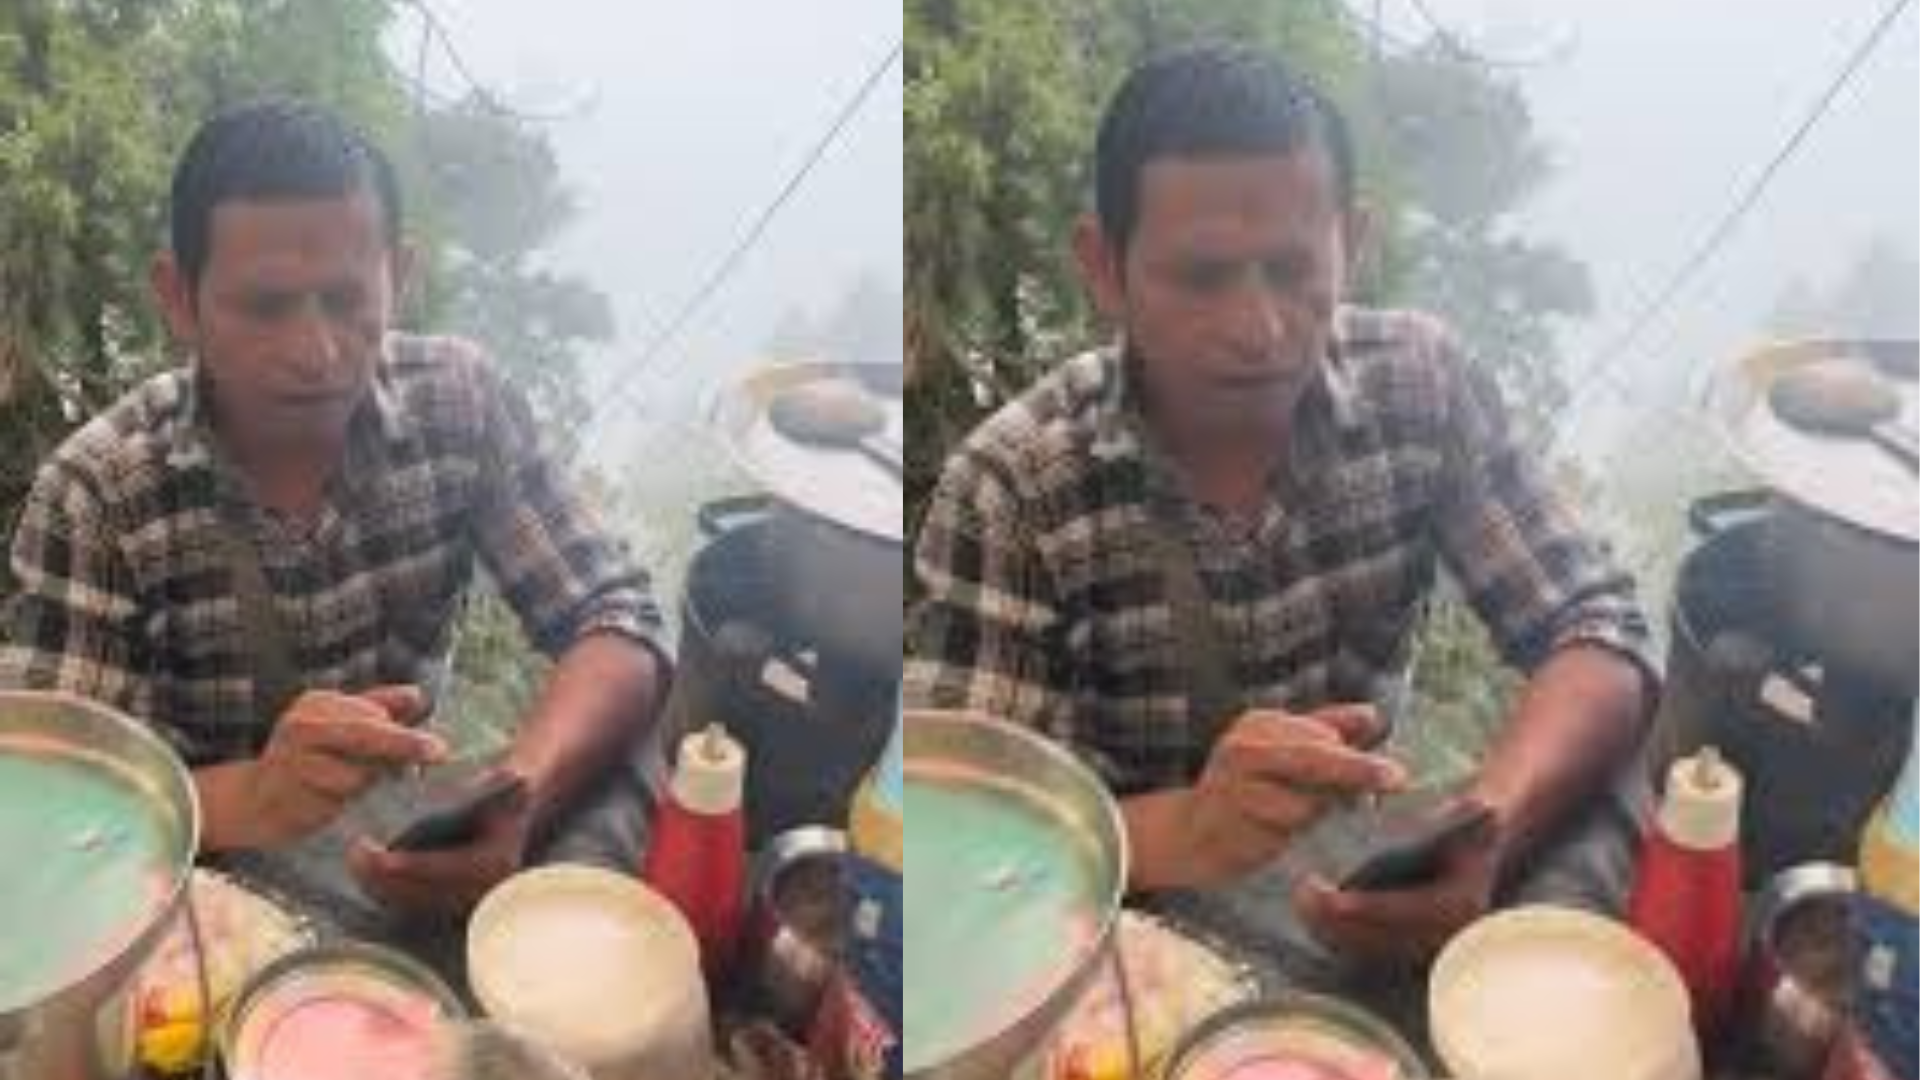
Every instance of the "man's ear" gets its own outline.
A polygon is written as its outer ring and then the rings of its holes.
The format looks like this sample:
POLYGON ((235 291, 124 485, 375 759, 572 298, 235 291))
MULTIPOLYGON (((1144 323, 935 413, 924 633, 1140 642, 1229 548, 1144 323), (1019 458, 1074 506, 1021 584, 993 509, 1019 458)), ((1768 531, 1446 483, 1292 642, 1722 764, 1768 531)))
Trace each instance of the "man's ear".
POLYGON ((1371 207, 1361 202, 1342 217, 1342 238, 1346 264, 1345 289, 1350 294, 1376 269, 1380 253, 1375 248, 1377 219, 1371 207))
POLYGON ((418 257, 418 249, 410 242, 401 240, 392 245, 390 252, 390 270, 393 305, 396 312, 403 310, 415 295, 415 291, 420 285, 417 276, 421 262, 418 257))
POLYGON ((197 346, 199 337, 193 284, 170 250, 155 255, 150 265, 150 284, 156 302, 173 338, 182 346, 193 351, 197 346))
POLYGON ((1124 269, 1124 252, 1109 240, 1095 215, 1087 212, 1076 221, 1072 237, 1074 254, 1082 281, 1100 314, 1112 324, 1123 322, 1125 304, 1124 269))

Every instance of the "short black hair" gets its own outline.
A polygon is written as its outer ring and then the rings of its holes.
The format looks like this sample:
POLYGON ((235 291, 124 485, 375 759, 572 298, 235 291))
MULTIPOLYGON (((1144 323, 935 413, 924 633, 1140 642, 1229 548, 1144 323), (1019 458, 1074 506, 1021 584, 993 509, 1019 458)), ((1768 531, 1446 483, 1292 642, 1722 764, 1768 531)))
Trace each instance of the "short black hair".
POLYGON ((217 206, 228 201, 341 197, 370 190, 379 200, 386 243, 393 247, 402 230, 402 205, 392 163, 369 139, 333 113, 307 102, 276 98, 249 102, 221 111, 198 129, 183 154, 172 179, 170 214, 172 252, 190 284, 197 287, 209 259, 212 217, 217 206))
POLYGON ((1095 150, 1095 201, 1101 227, 1110 240, 1123 251, 1137 224, 1140 178, 1147 164, 1157 158, 1289 152, 1301 147, 1316 147, 1327 155, 1342 211, 1352 211, 1354 192, 1353 149, 1345 120, 1328 98, 1273 57, 1250 47, 1208 42, 1157 55, 1131 72, 1109 103, 1098 132, 1095 150))

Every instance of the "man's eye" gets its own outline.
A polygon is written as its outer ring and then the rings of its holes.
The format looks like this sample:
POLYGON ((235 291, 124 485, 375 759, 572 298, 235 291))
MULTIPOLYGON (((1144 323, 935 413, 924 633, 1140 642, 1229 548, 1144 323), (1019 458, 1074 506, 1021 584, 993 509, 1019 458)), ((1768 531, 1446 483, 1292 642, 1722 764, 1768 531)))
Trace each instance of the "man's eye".
POLYGON ((1311 278, 1312 266, 1309 260, 1294 256, 1279 256, 1262 262, 1261 273, 1270 287, 1284 291, 1291 291, 1307 283, 1311 278))
POLYGON ((1191 291, 1203 293, 1218 292, 1230 286, 1238 275, 1238 267, 1230 263, 1196 263, 1183 266, 1177 276, 1182 285, 1191 291))
POLYGON ((359 314, 365 304, 365 292, 356 288, 344 288, 324 291, 321 296, 322 305, 328 314, 335 317, 350 317, 359 314))
POLYGON ((300 301, 296 294, 271 293, 250 295, 243 300, 242 307, 249 317, 263 321, 269 321, 285 318, 296 310, 300 301))

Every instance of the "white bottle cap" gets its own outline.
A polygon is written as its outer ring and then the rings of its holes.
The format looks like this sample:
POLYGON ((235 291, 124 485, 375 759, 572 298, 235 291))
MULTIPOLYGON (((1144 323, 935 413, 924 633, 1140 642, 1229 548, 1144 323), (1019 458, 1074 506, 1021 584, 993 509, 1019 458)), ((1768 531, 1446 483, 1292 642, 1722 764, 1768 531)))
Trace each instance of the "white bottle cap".
POLYGON ((1694 755, 1674 761, 1669 768, 1667 786, 1658 817, 1658 826, 1668 838, 1681 847, 1702 851, 1717 850, 1738 843, 1739 813, 1743 782, 1740 773, 1724 760, 1713 746, 1706 746, 1694 755))
POLYGON ((687 734, 680 743, 678 763, 671 784, 671 792, 675 801, 692 812, 705 815, 719 815, 734 812, 741 804, 747 755, 743 745, 729 735, 723 725, 714 722, 701 730, 687 734))

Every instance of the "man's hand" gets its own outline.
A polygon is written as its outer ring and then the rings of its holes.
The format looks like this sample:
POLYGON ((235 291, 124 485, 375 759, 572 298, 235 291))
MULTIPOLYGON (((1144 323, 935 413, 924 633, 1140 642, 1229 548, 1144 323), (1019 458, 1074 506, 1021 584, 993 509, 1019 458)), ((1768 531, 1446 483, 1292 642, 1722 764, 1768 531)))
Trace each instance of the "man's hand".
POLYGON ((1129 801, 1127 826, 1137 854, 1133 885, 1137 888, 1196 887, 1222 883, 1246 874, 1276 857, 1300 831, 1341 799, 1400 788, 1407 781, 1404 768, 1392 760, 1358 749, 1376 742, 1381 728, 1375 711, 1368 705, 1333 705, 1303 715, 1257 709, 1238 718, 1216 744, 1197 783, 1189 789, 1129 801))
POLYGON ((439 737, 404 726, 416 721, 425 704, 418 691, 410 687, 380 687, 357 695, 325 690, 304 692, 282 715, 264 751, 256 759, 197 773, 206 810, 209 848, 277 848, 291 844, 330 824, 346 805, 391 769, 442 760, 447 748, 439 737))
POLYGON ((363 889, 383 904, 420 915, 465 915, 492 887, 523 867, 531 826, 530 797, 524 784, 510 801, 484 816, 472 843, 440 850, 415 852, 394 851, 369 838, 360 838, 348 852, 348 867, 363 889))
POLYGON ((1463 839, 1446 854, 1441 871, 1431 882, 1404 889, 1372 891, 1340 890, 1316 875, 1296 884, 1292 900, 1303 923, 1322 942, 1341 954, 1363 961, 1387 966, 1416 965, 1430 961, 1452 936, 1490 910, 1500 863, 1497 829, 1489 828, 1463 839))

